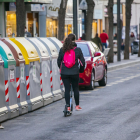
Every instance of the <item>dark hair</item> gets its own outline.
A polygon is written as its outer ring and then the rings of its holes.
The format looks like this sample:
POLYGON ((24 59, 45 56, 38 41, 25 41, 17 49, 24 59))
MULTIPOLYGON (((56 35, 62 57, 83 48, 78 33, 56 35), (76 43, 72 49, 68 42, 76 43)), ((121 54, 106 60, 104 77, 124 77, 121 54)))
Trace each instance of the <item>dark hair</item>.
POLYGON ((131 37, 135 37, 134 32, 131 32, 130 38, 131 37), (133 34, 133 35, 132 36, 132 34, 133 34))
POLYGON ((76 38, 75 34, 72 34, 72 33, 68 35, 68 39, 69 38, 73 41, 75 42, 76 38))
POLYGON ((63 47, 64 48, 62 48, 64 53, 67 51, 69 51, 74 48, 72 41, 72 39, 68 37, 67 37, 64 42, 63 47))
POLYGON ((98 37, 98 33, 96 33, 95 37, 98 37))
POLYGON ((81 40, 85 40, 86 39, 86 35, 87 34, 83 33, 81 39, 81 40))
POLYGON ((105 30, 102 31, 105 32, 105 30))

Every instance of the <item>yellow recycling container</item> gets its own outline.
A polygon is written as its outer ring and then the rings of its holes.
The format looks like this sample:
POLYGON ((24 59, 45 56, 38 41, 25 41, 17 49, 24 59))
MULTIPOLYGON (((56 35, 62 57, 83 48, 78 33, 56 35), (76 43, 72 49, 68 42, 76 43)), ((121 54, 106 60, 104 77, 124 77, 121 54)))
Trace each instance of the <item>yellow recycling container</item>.
POLYGON ((32 111, 43 106, 43 99, 41 95, 40 78, 40 59, 38 55, 37 51, 33 45, 27 40, 26 39, 21 37, 16 37, 18 38, 10 38, 10 40, 16 44, 19 48, 20 49, 25 60, 25 66, 26 84, 26 88, 27 92, 26 96, 27 96, 28 107, 28 111, 32 111))

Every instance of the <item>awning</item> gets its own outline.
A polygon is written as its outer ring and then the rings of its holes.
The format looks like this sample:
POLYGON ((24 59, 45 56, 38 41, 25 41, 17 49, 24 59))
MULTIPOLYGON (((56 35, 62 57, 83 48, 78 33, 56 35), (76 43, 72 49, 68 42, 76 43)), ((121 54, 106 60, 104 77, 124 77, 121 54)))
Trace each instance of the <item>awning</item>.
MULTIPOLYGON (((52 3, 52 0, 24 0, 24 2, 37 3, 52 3)), ((16 0, 0 0, 0 2, 16 2, 16 0)))

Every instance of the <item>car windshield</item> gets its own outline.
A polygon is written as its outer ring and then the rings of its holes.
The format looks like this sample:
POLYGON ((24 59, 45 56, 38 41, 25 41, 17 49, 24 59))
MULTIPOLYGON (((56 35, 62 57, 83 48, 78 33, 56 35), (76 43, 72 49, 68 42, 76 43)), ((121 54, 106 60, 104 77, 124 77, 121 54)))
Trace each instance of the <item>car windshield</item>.
POLYGON ((138 42, 134 41, 133 43, 134 45, 138 45, 138 42))
POLYGON ((94 48, 96 52, 100 52, 100 50, 97 45, 92 42, 91 43, 94 48))
POLYGON ((85 44, 77 43, 77 47, 81 48, 82 52, 84 56, 85 57, 91 56, 90 55, 89 49, 87 45, 88 44, 85 44))

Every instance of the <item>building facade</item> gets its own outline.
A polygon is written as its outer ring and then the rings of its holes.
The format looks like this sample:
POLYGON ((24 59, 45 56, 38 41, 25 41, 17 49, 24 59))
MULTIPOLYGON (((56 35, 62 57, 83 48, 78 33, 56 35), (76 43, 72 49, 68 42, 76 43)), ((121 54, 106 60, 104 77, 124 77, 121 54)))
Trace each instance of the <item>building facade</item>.
MULTIPOLYGON (((44 32, 44 28, 46 28, 46 9, 45 4, 50 3, 53 1, 51 0, 25 0, 25 9, 26 13, 24 19, 25 17, 26 23, 26 25, 25 26, 28 32, 30 32, 32 36, 37 36, 35 35, 42 36, 46 35, 46 32, 44 32)), ((12 37, 13 33, 16 37, 17 32, 16 29, 16 4, 15 0, 0 0, 0 26, 0 32, 2 37, 12 37)))

